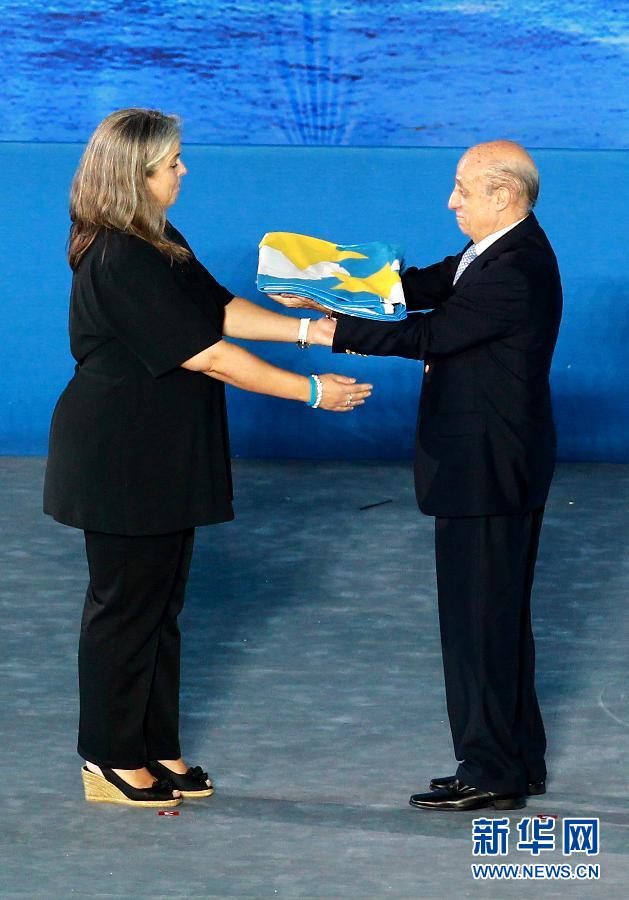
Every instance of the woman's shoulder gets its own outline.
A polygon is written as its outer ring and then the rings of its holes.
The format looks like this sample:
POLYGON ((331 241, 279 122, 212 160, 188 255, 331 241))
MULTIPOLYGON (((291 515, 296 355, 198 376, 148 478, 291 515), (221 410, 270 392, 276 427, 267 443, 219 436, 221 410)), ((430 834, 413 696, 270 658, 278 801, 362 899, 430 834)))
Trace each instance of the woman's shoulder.
MULTIPOLYGON (((115 255, 127 256, 131 255, 161 260, 170 266, 170 259, 148 240, 133 233, 111 228, 102 228, 99 235, 103 246, 115 255)), ((186 248, 192 253, 191 249, 184 237, 168 220, 165 224, 164 235, 166 239, 186 248)))
POLYGON ((131 255, 139 255, 143 256, 156 254, 161 255, 155 246, 143 238, 135 234, 128 232, 112 228, 102 228, 99 234, 101 241, 101 246, 105 249, 107 253, 126 256, 131 255))
MULTIPOLYGON (((104 285, 113 281, 117 283, 121 278, 157 278, 171 280, 177 277, 178 272, 187 270, 187 264, 174 262, 150 242, 135 234, 110 227, 102 227, 81 260, 74 273, 75 280, 80 284, 86 280, 94 284, 104 285)), ((181 234, 167 222, 165 235, 168 239, 183 246, 188 246, 181 234)), ((192 253, 191 260, 195 259, 192 253)))
POLYGON ((170 240, 184 247, 194 255, 192 249, 183 235, 178 229, 173 226, 171 222, 167 220, 165 226, 165 236, 170 240))
POLYGON ((118 229, 103 226, 98 231, 92 243, 86 252, 85 256, 94 258, 106 254, 117 254, 142 253, 147 249, 154 249, 150 243, 135 235, 118 229))
POLYGON ((131 233, 108 227, 102 227, 99 231, 76 271, 88 271, 93 275, 102 272, 118 271, 126 268, 130 265, 137 266, 147 265, 152 266, 161 262, 168 265, 168 261, 157 249, 154 245, 140 237, 131 233))

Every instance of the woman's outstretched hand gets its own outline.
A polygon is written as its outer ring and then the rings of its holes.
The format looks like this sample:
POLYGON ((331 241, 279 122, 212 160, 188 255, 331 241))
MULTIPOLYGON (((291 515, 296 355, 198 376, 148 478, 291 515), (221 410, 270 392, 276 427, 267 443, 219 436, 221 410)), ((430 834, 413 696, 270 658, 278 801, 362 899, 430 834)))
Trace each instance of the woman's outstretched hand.
POLYGON ((310 299, 296 294, 273 294, 269 293, 268 296, 275 301, 288 308, 304 308, 311 309, 327 313, 328 311, 324 306, 316 301, 310 299))
POLYGON ((323 386, 323 393, 320 408, 336 412, 350 412, 356 407, 362 405, 371 394, 373 385, 364 383, 356 384, 356 379, 352 377, 328 373, 319 376, 323 386))

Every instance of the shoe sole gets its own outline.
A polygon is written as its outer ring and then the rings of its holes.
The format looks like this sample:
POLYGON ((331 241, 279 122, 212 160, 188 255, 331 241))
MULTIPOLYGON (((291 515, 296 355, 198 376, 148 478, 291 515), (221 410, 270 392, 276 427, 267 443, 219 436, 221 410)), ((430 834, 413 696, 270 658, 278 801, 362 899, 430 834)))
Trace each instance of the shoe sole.
POLYGON ((526 800, 523 798, 520 799, 504 800, 495 800, 489 805, 492 806, 497 810, 514 810, 524 808, 526 807, 526 800))
POLYGON ((523 809, 526 805, 526 800, 514 798, 510 799, 505 799, 507 798, 488 802, 481 802, 477 804, 465 805, 457 805, 437 807, 430 804, 425 805, 409 801, 411 806, 418 809, 425 809, 440 812, 448 812, 452 811, 461 812, 491 807, 501 811, 523 809))
POLYGON ((172 798, 171 800, 137 801, 129 799, 116 787, 109 782, 102 776, 83 768, 82 775, 85 799, 90 802, 104 802, 144 808, 166 808, 180 805, 182 798, 172 798))
POLYGON ((205 790, 193 791, 186 791, 180 790, 182 797, 191 799, 198 798, 203 798, 208 797, 213 795, 215 791, 213 787, 205 790))

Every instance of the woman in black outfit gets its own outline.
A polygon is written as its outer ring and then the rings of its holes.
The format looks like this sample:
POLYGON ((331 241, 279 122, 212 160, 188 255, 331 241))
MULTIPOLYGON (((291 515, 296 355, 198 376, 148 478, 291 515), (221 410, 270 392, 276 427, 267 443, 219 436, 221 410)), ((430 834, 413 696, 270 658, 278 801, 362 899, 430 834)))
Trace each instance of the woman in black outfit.
POLYGON ((178 734, 179 646, 178 614, 182 608, 196 526, 233 519, 224 382, 249 390, 344 413, 363 403, 371 386, 340 375, 303 376, 272 366, 223 337, 291 342, 317 339, 318 321, 300 327, 300 320, 270 312, 222 288, 196 258, 182 235, 166 219, 166 210, 175 202, 185 167, 181 160, 178 120, 153 110, 129 109, 111 114, 98 126, 85 151, 72 186, 69 259, 73 274, 70 316, 70 348, 77 363, 74 376, 59 399, 53 415, 43 509, 59 521, 84 530, 90 579, 83 613, 79 651, 80 715, 78 751, 86 761, 83 773, 86 798, 139 806, 164 806, 180 804, 182 796, 209 796, 213 789, 207 773, 182 761, 178 734))

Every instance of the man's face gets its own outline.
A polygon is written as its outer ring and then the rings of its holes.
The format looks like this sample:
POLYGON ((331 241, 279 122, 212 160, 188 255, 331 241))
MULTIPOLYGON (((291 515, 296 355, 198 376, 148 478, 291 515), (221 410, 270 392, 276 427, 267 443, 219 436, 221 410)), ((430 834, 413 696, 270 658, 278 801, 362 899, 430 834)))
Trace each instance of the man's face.
POLYGON ((457 167, 455 185, 448 202, 448 208, 454 210, 459 228, 476 243, 499 228, 499 214, 495 204, 495 197, 493 193, 488 194, 486 188, 486 178, 484 174, 484 166, 481 161, 464 156, 457 167))

